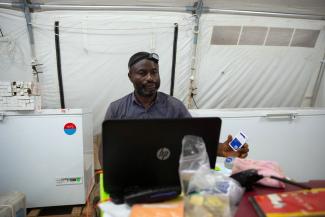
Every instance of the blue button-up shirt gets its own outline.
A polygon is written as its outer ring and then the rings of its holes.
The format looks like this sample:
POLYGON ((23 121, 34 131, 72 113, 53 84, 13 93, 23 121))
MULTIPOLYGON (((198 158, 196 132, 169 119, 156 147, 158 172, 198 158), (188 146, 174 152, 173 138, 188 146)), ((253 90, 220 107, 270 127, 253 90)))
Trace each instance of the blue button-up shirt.
POLYGON ((150 107, 146 109, 136 98, 134 92, 127 95, 122 98, 111 103, 106 112, 105 119, 138 119, 161 118, 186 118, 191 117, 190 113, 181 101, 176 98, 161 92, 157 92, 157 96, 154 101, 150 107))

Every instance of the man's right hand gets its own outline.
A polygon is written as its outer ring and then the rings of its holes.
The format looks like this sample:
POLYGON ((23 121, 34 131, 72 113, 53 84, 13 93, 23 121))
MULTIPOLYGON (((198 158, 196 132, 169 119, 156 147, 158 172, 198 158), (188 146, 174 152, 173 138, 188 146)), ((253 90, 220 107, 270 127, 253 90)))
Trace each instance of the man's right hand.
POLYGON ((233 157, 246 158, 248 155, 249 149, 249 145, 246 143, 244 144, 242 148, 237 151, 234 151, 229 145, 229 144, 232 140, 232 135, 228 135, 227 140, 223 143, 219 143, 218 150, 218 156, 225 157, 233 157))

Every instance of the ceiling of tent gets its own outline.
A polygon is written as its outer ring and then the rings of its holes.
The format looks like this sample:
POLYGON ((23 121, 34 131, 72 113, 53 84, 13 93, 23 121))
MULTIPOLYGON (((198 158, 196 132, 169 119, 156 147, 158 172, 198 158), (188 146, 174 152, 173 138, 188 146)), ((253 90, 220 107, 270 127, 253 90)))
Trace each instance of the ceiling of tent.
MULTIPOLYGON (((232 10, 253 11, 262 12, 281 13, 296 14, 319 15, 325 15, 325 0, 203 0, 204 7, 211 9, 224 10, 232 10)), ((195 0, 124 0, 27 0, 27 2, 38 4, 38 3, 46 5, 58 5, 99 6, 151 6, 174 7, 181 7, 192 6, 195 0)), ((9 3, 20 2, 15 0, 0 0, 0 3, 9 3)))

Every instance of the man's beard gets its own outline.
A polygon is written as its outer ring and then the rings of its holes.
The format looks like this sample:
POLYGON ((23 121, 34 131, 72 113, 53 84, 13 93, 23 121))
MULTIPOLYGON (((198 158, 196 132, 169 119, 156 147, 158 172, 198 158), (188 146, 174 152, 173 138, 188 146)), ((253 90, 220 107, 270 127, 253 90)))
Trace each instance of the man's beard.
POLYGON ((136 88, 136 93, 141 96, 144 97, 150 97, 154 96, 157 92, 157 91, 159 88, 160 84, 158 83, 154 83, 155 85, 155 89, 150 90, 146 90, 146 89, 145 85, 141 85, 140 87, 136 88))

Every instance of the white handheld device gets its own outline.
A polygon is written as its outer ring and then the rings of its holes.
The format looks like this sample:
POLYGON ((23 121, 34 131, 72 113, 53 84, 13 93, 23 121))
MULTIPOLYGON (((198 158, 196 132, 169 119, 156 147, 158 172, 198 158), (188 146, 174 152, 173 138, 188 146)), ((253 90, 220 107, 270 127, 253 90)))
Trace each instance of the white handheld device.
POLYGON ((248 138, 247 137, 241 130, 229 144, 230 147, 235 151, 237 151, 244 145, 248 138))

